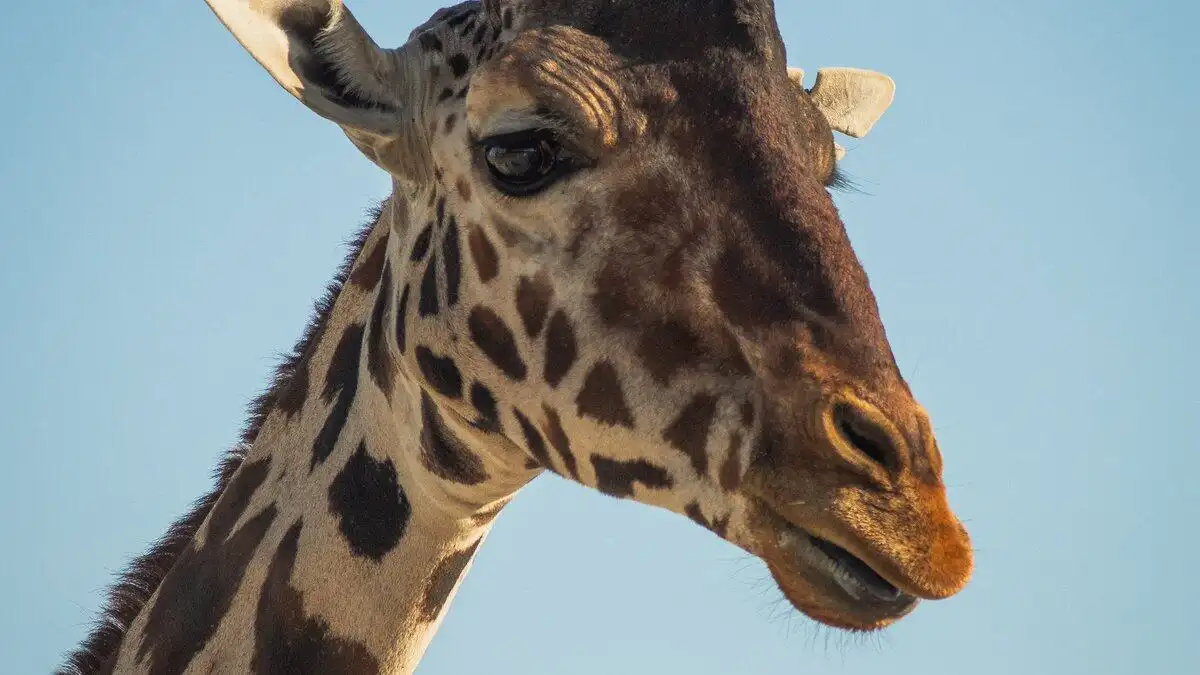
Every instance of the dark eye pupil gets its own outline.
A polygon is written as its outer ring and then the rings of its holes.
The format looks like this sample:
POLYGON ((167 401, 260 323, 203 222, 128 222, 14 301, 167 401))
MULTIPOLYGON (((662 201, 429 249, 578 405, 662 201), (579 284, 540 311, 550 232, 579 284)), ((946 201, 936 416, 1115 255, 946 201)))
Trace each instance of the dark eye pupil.
POLYGON ((500 177, 507 181, 520 182, 531 181, 539 179, 553 168, 554 156, 552 149, 545 142, 534 145, 519 147, 506 147, 494 146, 487 149, 486 156, 489 166, 500 177))

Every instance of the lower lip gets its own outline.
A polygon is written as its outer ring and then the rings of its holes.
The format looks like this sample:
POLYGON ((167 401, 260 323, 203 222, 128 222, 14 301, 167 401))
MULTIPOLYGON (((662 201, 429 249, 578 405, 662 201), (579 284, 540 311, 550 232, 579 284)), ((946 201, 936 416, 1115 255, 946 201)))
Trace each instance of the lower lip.
POLYGON ((858 601, 891 604, 908 599, 905 594, 871 570, 865 563, 831 543, 820 540, 798 528, 792 527, 780 534, 780 544, 783 549, 790 551, 809 564, 823 571, 848 595, 858 601), (840 559, 834 551, 840 551, 846 556, 858 563, 854 565, 840 559), (866 569, 854 569, 860 566, 866 569))

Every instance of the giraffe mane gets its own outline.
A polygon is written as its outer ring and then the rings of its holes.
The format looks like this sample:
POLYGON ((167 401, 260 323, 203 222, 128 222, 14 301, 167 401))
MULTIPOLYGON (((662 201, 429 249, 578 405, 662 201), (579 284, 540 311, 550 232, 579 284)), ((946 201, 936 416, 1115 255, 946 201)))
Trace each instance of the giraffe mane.
POLYGON ((294 381, 296 373, 305 367, 313 349, 321 337, 335 301, 349 277, 353 265, 382 214, 382 205, 369 210, 368 222, 347 242, 347 256, 322 296, 316 301, 312 315, 301 337, 277 365, 270 386, 250 403, 247 421, 237 443, 222 456, 213 474, 214 486, 208 493, 196 500, 186 514, 172 524, 147 552, 133 559, 109 588, 107 598, 87 637, 67 658, 66 663, 56 671, 63 675, 89 675, 111 671, 120 645, 129 627, 155 592, 198 530, 240 466, 258 435, 267 417, 294 381))

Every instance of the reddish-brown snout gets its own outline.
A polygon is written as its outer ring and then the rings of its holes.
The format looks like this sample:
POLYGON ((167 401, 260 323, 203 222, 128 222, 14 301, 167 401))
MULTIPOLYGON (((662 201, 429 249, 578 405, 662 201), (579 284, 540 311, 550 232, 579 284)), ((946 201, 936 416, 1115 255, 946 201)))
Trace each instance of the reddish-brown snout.
POLYGON ((941 478, 941 458, 926 414, 902 387, 893 396, 875 395, 878 404, 858 395, 848 386, 813 390, 792 406, 775 405, 762 450, 752 471, 750 485, 761 505, 759 541, 766 561, 784 593, 803 612, 833 626, 860 630, 884 627, 912 610, 918 599, 942 599, 957 593, 967 584, 973 569, 973 555, 968 535, 950 508, 941 478))

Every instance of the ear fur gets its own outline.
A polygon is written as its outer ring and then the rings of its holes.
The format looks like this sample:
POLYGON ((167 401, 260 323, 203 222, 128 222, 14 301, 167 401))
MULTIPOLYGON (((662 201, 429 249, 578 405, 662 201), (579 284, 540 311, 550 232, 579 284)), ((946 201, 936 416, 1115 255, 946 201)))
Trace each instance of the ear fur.
POLYGON ((825 116, 833 130, 855 138, 865 137, 874 125, 882 116, 894 99, 895 83, 889 76, 873 71, 850 68, 825 68, 818 70, 816 82, 810 92, 813 101, 825 116))
POLYGON ((261 64, 282 87, 316 113, 338 124, 367 156, 397 177, 420 180, 426 176, 424 105, 428 100, 425 53, 416 40, 397 50, 380 49, 340 0, 205 0, 209 6, 242 46, 261 64))

